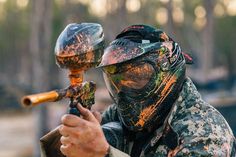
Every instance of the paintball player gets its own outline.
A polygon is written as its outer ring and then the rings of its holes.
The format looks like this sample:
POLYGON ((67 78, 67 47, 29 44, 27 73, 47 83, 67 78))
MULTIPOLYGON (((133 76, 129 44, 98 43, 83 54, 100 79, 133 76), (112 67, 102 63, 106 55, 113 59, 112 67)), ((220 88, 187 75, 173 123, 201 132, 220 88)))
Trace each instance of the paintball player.
POLYGON ((125 28, 105 50, 100 66, 102 68, 105 82, 108 90, 114 102, 103 114, 101 119, 98 113, 93 113, 79 105, 77 107, 83 118, 68 114, 62 116, 62 124, 59 129, 61 136, 60 140, 62 144, 60 148, 62 154, 68 157, 102 157, 106 156, 113 157, 142 157, 205 156, 228 157, 235 157, 235 139, 231 129, 224 118, 214 107, 203 101, 199 93, 190 78, 185 75, 186 68, 186 64, 192 63, 192 59, 188 55, 183 53, 179 45, 163 31, 146 25, 134 25, 125 28))

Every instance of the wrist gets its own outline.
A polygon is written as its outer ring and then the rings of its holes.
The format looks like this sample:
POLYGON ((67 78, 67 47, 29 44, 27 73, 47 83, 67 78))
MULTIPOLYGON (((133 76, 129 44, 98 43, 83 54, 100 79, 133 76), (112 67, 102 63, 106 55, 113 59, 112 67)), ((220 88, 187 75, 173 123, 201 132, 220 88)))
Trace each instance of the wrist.
POLYGON ((102 148, 99 149, 99 152, 97 152, 97 155, 98 155, 97 157, 99 156, 99 157, 108 157, 109 156, 109 152, 110 152, 109 150, 110 150, 110 145, 107 142, 102 146, 102 148), (99 155, 98 154, 99 154, 99 155))
POLYGON ((110 146, 106 141, 106 144, 104 148, 103 155, 103 157, 108 157, 109 155, 110 146))
POLYGON ((110 149, 110 145, 106 142, 103 146, 97 149, 96 154, 94 151, 95 155, 94 153, 93 157, 109 157, 110 149))
POLYGON ((110 145, 108 145, 108 147, 106 151, 106 155, 105 153, 104 157, 109 157, 110 151, 110 145))

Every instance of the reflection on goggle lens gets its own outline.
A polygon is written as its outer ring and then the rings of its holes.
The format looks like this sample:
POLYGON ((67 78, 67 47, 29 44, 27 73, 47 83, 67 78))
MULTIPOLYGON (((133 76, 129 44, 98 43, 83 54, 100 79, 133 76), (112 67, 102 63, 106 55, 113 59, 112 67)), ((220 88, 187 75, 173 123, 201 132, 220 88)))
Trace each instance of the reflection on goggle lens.
POLYGON ((137 64, 130 64, 123 66, 119 66, 111 65, 104 68, 104 76, 105 82, 111 94, 114 96, 118 93, 123 89, 142 89, 150 80, 154 72, 154 68, 150 64, 146 63, 141 63, 137 64))

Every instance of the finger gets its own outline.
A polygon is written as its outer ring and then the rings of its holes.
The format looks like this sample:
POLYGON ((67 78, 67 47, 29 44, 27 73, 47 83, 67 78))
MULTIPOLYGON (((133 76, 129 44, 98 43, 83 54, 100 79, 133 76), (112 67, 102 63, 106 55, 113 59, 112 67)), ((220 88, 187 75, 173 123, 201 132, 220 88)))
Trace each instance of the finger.
POLYGON ((68 137, 69 135, 66 130, 64 125, 61 125, 58 130, 59 130, 59 133, 63 136, 68 137))
POLYGON ((92 111, 90 111, 82 106, 81 104, 77 104, 77 108, 80 112, 84 119, 92 122, 97 122, 97 120, 91 112, 92 111))
POLYGON ((67 145, 71 143, 70 137, 66 136, 68 137, 64 136, 61 136, 60 140, 62 145, 67 145))
POLYGON ((92 111, 92 113, 99 123, 101 123, 102 119, 102 117, 100 113, 101 112, 96 111, 92 111))
POLYGON ((68 156, 68 155, 70 144, 66 145, 62 145, 60 146, 60 150, 63 155, 68 156))
POLYGON ((66 125, 61 125, 59 129, 59 133, 63 136, 67 137, 71 136, 77 138, 79 137, 79 132, 76 128, 72 127, 64 126, 66 125))
POLYGON ((77 116, 69 114, 67 114, 63 116, 61 120, 63 125, 70 127, 82 127, 86 125, 87 122, 88 124, 88 121, 81 118, 77 116))
POLYGON ((78 116, 70 114, 64 114, 66 115, 62 116, 61 120, 62 124, 66 125, 67 126, 74 127, 78 126, 79 120, 82 119, 78 117, 78 116))

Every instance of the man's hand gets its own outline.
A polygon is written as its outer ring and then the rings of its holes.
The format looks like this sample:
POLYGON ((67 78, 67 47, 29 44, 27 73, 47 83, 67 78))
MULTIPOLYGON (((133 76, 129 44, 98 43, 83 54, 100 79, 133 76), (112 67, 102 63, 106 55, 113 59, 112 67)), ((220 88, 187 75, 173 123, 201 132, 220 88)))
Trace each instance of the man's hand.
POLYGON ((62 153, 63 154, 68 157, 103 157, 107 154, 109 146, 108 142, 106 140, 102 130, 100 124, 93 114, 88 109, 84 108, 80 105, 77 105, 77 107, 83 117, 83 118, 74 115, 68 114, 64 115, 61 120, 62 121, 62 125, 60 126, 59 131, 62 136, 60 140, 61 140, 62 145, 61 145, 60 149, 62 153))

